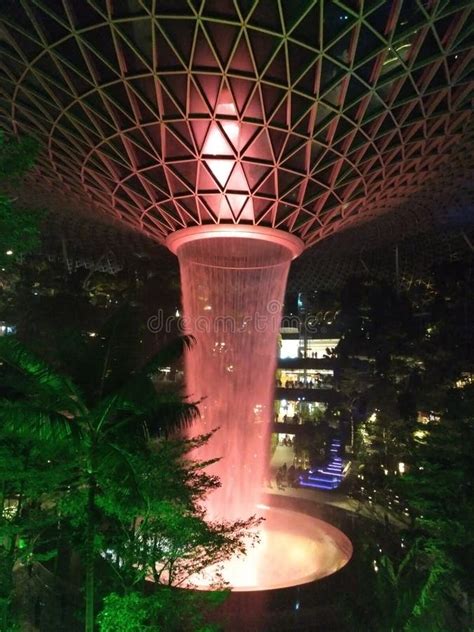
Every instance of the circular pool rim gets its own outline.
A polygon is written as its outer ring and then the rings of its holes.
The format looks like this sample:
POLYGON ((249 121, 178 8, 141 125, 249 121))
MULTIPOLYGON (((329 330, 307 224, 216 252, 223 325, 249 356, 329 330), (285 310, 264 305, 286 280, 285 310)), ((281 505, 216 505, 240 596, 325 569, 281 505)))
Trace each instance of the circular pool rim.
MULTIPOLYGON (((348 564, 353 554, 353 546, 346 534, 332 524, 320 518, 293 508, 260 505, 259 508, 271 528, 266 533, 274 536, 283 534, 288 536, 288 546, 291 546, 291 539, 293 535, 295 544, 302 539, 308 542, 308 552, 312 554, 314 566, 312 571, 308 572, 308 560, 305 561, 305 571, 301 574, 296 574, 290 563, 286 568, 288 574, 285 579, 276 576, 273 582, 263 578, 256 583, 233 585, 231 580, 226 583, 226 587, 233 593, 245 593, 278 590, 297 587, 315 582, 335 574, 348 564), (321 541, 323 537, 330 540, 323 545, 329 545, 339 552, 338 560, 331 560, 331 565, 327 567, 321 567, 317 548, 312 548, 310 542, 321 541), (275 524, 289 525, 289 528, 275 528, 275 524), (279 524, 282 515, 285 519, 279 524), (333 567, 336 561, 337 568, 333 567)), ((213 589, 210 579, 206 586, 206 581, 200 578, 191 578, 187 588, 193 590, 205 591, 213 589)), ((208 572, 212 578, 212 566, 204 571, 204 575, 208 572)), ((282 560, 282 551, 274 551, 276 555, 282 560)), ((286 569, 283 563, 280 568, 286 569)))

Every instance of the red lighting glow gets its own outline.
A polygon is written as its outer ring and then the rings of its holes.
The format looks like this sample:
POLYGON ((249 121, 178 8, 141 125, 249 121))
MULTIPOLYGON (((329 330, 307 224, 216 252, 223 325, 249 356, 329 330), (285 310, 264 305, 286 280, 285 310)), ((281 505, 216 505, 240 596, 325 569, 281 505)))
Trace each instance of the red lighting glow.
POLYGON ((238 150, 240 143, 241 125, 237 118, 237 112, 234 103, 224 103, 217 106, 216 113, 217 119, 212 122, 204 142, 202 151, 203 161, 214 177, 222 191, 222 195, 218 196, 218 208, 213 208, 220 220, 228 220, 235 218, 242 220, 254 220, 253 206, 248 182, 238 158, 238 150), (233 119, 222 118, 222 116, 233 117, 233 119))
POLYGON ((192 401, 200 400, 200 418, 192 427, 193 435, 215 432, 210 441, 192 456, 205 461, 220 458, 207 470, 221 479, 222 487, 211 494, 207 507, 209 518, 240 519, 254 515, 260 499, 261 488, 267 475, 269 439, 277 342, 287 275, 291 259, 303 248, 298 240, 287 234, 272 230, 262 230, 255 227, 215 226, 213 230, 205 227, 179 232, 170 238, 169 246, 178 256, 180 265, 184 314, 188 332, 196 338, 196 344, 186 355, 186 390, 192 401))
POLYGON ((265 521, 262 528, 258 530, 259 540, 256 546, 250 548, 244 556, 236 555, 222 564, 218 564, 188 578, 184 585, 191 588, 206 589, 215 585, 218 578, 234 591, 252 591, 276 589, 308 583, 322 578, 336 572, 348 562, 352 555, 352 546, 346 535, 327 523, 307 515, 290 511, 260 506, 259 509, 263 514, 265 521))

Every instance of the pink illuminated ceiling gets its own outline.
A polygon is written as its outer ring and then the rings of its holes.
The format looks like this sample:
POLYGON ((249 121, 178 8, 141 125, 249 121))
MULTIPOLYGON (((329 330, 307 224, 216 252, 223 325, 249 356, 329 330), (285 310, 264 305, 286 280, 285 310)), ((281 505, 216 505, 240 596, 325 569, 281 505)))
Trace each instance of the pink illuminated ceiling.
POLYGON ((440 204, 430 184, 443 191, 443 205, 464 186, 457 166, 465 164, 473 150, 468 134, 472 87, 467 74, 473 56, 469 30, 473 3, 461 0, 297 0, 89 0, 4 0, 0 6, 0 123, 9 132, 35 134, 42 142, 43 150, 39 166, 30 183, 46 202, 54 197, 120 219, 162 241, 167 234, 182 227, 204 223, 252 223, 284 229, 303 238, 308 246, 344 227, 390 212, 440 204))

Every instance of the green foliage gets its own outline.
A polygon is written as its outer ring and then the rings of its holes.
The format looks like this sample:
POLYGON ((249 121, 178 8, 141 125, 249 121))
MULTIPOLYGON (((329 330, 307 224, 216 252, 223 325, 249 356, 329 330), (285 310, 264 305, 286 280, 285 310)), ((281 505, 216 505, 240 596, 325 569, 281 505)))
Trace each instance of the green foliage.
POLYGON ((348 629, 355 632, 439 632, 461 629, 459 620, 453 614, 453 609, 447 607, 454 574, 452 563, 440 549, 422 538, 410 540, 410 533, 393 530, 387 540, 385 528, 372 524, 367 526, 367 531, 354 534, 354 556, 351 562, 354 587, 357 592, 357 599, 348 598, 344 605, 348 629), (392 546, 400 541, 404 547, 392 546))
POLYGON ((205 623, 205 612, 209 607, 213 608, 221 603, 226 594, 217 592, 196 594, 188 591, 179 591, 161 587, 152 594, 147 596, 134 592, 123 595, 112 593, 104 599, 104 607, 98 618, 100 632, 214 632, 218 628, 211 624, 205 623))
POLYGON ((7 188, 9 192, 0 192, 0 267, 11 266, 12 261, 19 257, 35 250, 40 245, 40 225, 44 214, 38 211, 15 208, 12 201, 15 187, 19 186, 19 178, 33 166, 38 152, 38 144, 33 138, 27 137, 18 140, 14 139, 6 140, 4 134, 0 132, 0 185, 7 188))
MULTIPOLYGON (((404 535, 409 552, 404 559, 394 551, 377 556, 377 573, 372 574, 373 550, 361 565, 373 580, 373 599, 367 608, 376 630, 418 632, 463 629, 466 619, 460 595, 468 600, 474 597, 471 562, 474 555, 474 538, 472 531, 474 504, 472 446, 474 442, 474 388, 466 384, 462 389, 457 383, 464 373, 474 371, 472 327, 469 323, 469 306, 472 301, 472 279, 468 266, 460 271, 446 266, 434 273, 430 281, 402 295, 380 284, 367 281, 347 287, 342 312, 345 328, 338 351, 344 358, 364 358, 365 373, 341 385, 346 402, 351 402, 352 393, 365 402, 366 418, 359 426, 356 454, 363 477, 356 482, 372 492, 375 503, 394 518, 397 509, 408 507, 411 518, 404 535), (432 412, 430 423, 417 423, 418 411, 432 412), (403 462, 408 472, 402 476, 395 475, 398 462, 403 462)), ((359 621, 367 620, 363 610, 358 613, 359 621)))
POLYGON ((310 462, 313 467, 324 462, 326 458, 326 449, 329 443, 331 434, 329 426, 326 422, 322 421, 318 424, 305 424, 299 433, 295 435, 294 442, 294 450, 296 455, 300 457, 307 453, 310 462))
POLYGON ((472 387, 456 389, 451 393, 448 405, 439 421, 430 423, 429 430, 416 444, 417 467, 399 482, 399 489, 416 513, 416 527, 424 534, 431 546, 452 570, 457 584, 465 594, 474 597, 474 586, 471 561, 474 555, 474 535, 472 529, 474 518, 474 490, 472 484, 474 477, 474 466, 472 458, 472 446, 474 442, 474 420, 472 413, 474 406, 474 393, 472 387))
POLYGON ((2 425, 3 417, 0 413, 0 594, 3 606, 1 613, 0 629, 7 629, 6 625, 12 624, 13 613, 9 610, 14 583, 14 570, 23 567, 30 567, 37 562, 46 563, 56 557, 57 551, 56 527, 59 519, 58 507, 56 501, 61 489, 69 485, 74 478, 74 473, 66 458, 66 451, 48 441, 34 440, 2 425))
POLYGON ((152 627, 146 623, 151 619, 152 614, 150 606, 150 600, 145 597, 141 594, 135 592, 121 596, 113 593, 105 597, 103 608, 98 618, 99 628, 100 632, 147 632, 153 630, 161 630, 157 627, 152 627))
POLYGON ((17 258, 35 251, 40 246, 40 225, 43 219, 43 212, 13 208, 10 200, 7 196, 0 194, 0 267, 9 267, 17 258))
MULTIPOLYGON (((209 605, 209 597, 201 593, 193 599, 190 591, 164 590, 163 583, 173 588, 209 565, 222 562, 235 552, 242 552, 248 543, 246 529, 254 524, 252 520, 229 523, 206 523, 202 507, 206 494, 219 484, 215 478, 204 474, 203 463, 191 463, 187 454, 207 440, 207 436, 185 441, 166 438, 166 428, 177 428, 190 422, 197 412, 196 405, 155 391, 151 379, 155 371, 182 351, 192 341, 184 338, 128 375, 122 370, 114 376, 113 337, 100 348, 95 358, 102 356, 101 368, 93 367, 95 373, 102 376, 100 387, 89 388, 88 374, 80 385, 55 370, 12 337, 0 338, 0 354, 4 396, 0 401, 0 429, 5 439, 5 468, 0 460, 0 480, 9 485, 8 497, 21 497, 24 511, 15 510, 14 520, 4 520, 3 541, 10 570, 16 561, 29 564, 33 561, 46 563, 56 556, 60 541, 64 542, 84 560, 85 613, 86 631, 92 632, 97 605, 112 591, 116 596, 107 601, 103 624, 107 625, 118 603, 116 629, 139 629, 151 612, 160 629, 185 631, 190 621, 197 621, 197 604, 209 605), (138 603, 131 593, 144 594, 146 579, 154 577, 158 597, 138 603), (31 446, 42 446, 46 442, 51 447, 32 458, 31 446), (180 616, 167 611, 171 604, 179 608, 180 616), (25 446, 26 463, 18 452, 19 446, 25 446), (179 625, 172 629, 172 622, 180 620, 179 625)), ((13 584, 11 580, 3 592, 7 600, 13 584)), ((200 624, 190 624, 189 630, 199 630, 200 624)))
POLYGON ((247 528, 252 525, 252 521, 239 521, 232 523, 209 523, 204 520, 204 514, 201 506, 208 492, 218 485, 218 481, 203 472, 200 464, 190 465, 186 458, 188 451, 205 441, 205 437, 197 440, 187 441, 161 440, 128 455, 138 493, 123 485, 123 468, 116 474, 110 467, 98 473, 98 482, 101 492, 97 499, 97 505, 109 525, 113 525, 104 536, 106 544, 101 545, 111 552, 105 558, 113 571, 114 580, 123 588, 140 585, 148 577, 152 577, 157 585, 164 584, 175 586, 185 583, 193 575, 211 564, 222 562, 235 552, 242 552, 249 543, 245 538, 247 528))
POLYGON ((39 145, 36 139, 27 136, 19 139, 6 138, 4 133, 0 129, 0 181, 19 177, 33 167, 39 150, 39 145))

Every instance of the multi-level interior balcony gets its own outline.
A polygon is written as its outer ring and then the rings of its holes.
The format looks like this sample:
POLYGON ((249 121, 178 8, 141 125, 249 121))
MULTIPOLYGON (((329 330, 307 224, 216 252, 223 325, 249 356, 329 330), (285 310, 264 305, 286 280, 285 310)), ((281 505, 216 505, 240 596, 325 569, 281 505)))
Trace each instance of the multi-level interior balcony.
POLYGON ((274 431, 283 432, 294 432, 296 426, 306 423, 317 423, 322 419, 327 408, 337 402, 338 394, 334 387, 335 372, 337 374, 337 361, 333 355, 333 351, 338 342, 338 338, 310 338, 299 330, 287 328, 282 330, 280 344, 278 366, 276 377, 275 404, 274 422, 276 426, 274 431))

